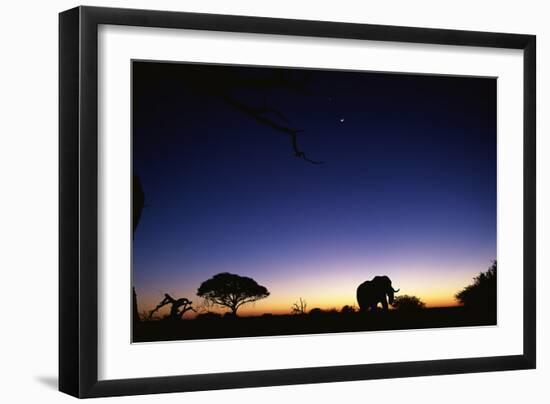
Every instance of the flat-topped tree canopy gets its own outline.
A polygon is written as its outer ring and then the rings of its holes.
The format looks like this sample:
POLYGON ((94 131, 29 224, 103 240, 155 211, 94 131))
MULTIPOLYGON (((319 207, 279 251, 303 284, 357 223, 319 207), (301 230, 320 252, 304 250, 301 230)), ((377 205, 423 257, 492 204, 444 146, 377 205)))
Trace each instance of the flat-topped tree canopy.
POLYGON ((238 308, 247 303, 253 302, 268 297, 270 293, 267 288, 257 283, 254 279, 225 272, 226 273, 220 273, 205 281, 201 284, 197 292, 198 296, 203 298, 213 304, 231 309, 234 316, 236 316, 238 308))

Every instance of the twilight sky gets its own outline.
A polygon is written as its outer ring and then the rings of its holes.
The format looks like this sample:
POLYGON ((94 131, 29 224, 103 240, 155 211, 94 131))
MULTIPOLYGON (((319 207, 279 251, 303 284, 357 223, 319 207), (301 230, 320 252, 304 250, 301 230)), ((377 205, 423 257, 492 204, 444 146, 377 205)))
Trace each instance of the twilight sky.
POLYGON ((195 293, 201 282, 222 271, 251 277, 271 291, 270 298, 242 307, 240 314, 289 312, 292 303, 303 297, 310 307, 332 308, 355 303, 355 289, 360 283, 377 275, 388 275, 402 294, 417 295, 429 306, 454 305, 454 294, 496 258, 496 79, 491 79, 333 71, 305 71, 260 68, 133 62, 133 169, 143 183, 146 205, 134 238, 133 275, 140 310, 151 310, 166 292, 200 303, 195 293), (298 145, 310 159, 325 161, 317 166, 295 157, 290 136, 258 121, 227 101, 226 97, 252 108, 276 110, 263 115, 284 126, 304 131, 298 134, 298 145))

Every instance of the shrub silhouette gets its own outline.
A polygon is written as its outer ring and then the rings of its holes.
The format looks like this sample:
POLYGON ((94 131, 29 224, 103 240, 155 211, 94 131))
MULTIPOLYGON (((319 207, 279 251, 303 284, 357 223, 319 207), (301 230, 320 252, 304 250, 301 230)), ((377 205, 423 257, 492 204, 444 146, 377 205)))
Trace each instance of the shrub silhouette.
POLYGON ((210 303, 216 305, 229 308, 233 316, 237 317, 237 311, 242 305, 268 297, 270 294, 266 287, 259 285, 256 281, 251 278, 229 273, 220 273, 201 283, 197 293, 198 296, 203 298, 210 303))
POLYGON ((400 311, 416 311, 421 310, 425 307, 425 303, 421 301, 421 299, 415 296, 407 295, 403 295, 395 298, 395 299, 392 305, 394 308, 400 311))
POLYGON ((464 306, 467 308, 474 309, 481 312, 491 313, 496 312, 497 292, 497 262, 495 260, 487 271, 481 273, 475 277, 473 283, 467 286, 455 295, 456 299, 464 306))
POLYGON ((217 320, 222 318, 221 314, 213 312, 204 312, 206 313, 201 313, 196 316, 195 318, 198 320, 217 320))
POLYGON ((312 316, 318 316, 323 314, 324 312, 323 310, 317 307, 312 309, 311 309, 308 314, 312 316))
POLYGON ((353 306, 348 305, 344 305, 341 310, 340 312, 344 314, 348 314, 355 313, 357 311, 355 307, 353 306))

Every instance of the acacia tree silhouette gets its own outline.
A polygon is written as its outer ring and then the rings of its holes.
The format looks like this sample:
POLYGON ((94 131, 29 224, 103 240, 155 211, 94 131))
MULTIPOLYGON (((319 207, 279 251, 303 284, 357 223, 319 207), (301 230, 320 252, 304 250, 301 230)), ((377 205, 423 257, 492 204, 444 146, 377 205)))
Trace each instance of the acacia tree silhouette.
POLYGON ((251 278, 229 273, 220 273, 205 281, 202 282, 197 292, 198 296, 213 304, 220 306, 229 308, 234 317, 237 317, 237 311, 242 305, 256 301, 268 297, 270 293, 267 288, 259 284, 251 278))

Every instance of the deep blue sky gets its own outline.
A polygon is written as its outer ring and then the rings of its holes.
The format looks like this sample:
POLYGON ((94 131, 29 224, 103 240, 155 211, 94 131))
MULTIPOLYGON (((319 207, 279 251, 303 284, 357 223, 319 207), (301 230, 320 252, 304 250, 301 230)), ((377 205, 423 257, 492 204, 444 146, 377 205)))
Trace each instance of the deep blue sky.
POLYGON ((249 309, 259 311, 283 311, 301 296, 320 307, 354 303, 355 288, 361 281, 383 274, 389 274, 397 288, 420 297, 429 304, 452 304, 452 295, 478 272, 486 269, 496 256, 496 79, 332 71, 288 71, 278 74, 275 69, 133 62, 133 170, 142 180, 147 205, 135 235, 133 255, 134 282, 144 310, 161 299, 164 291, 198 301, 195 292, 202 281, 219 272, 227 271, 252 277, 272 291, 271 297, 249 309), (223 100, 224 94, 253 107, 269 106, 285 114, 286 121, 276 114, 265 115, 286 126, 305 131, 297 136, 299 145, 309 158, 325 161, 319 166, 294 157, 290 136, 261 124, 223 100), (296 92, 280 86, 248 88, 251 81, 282 77, 306 84, 296 92))

